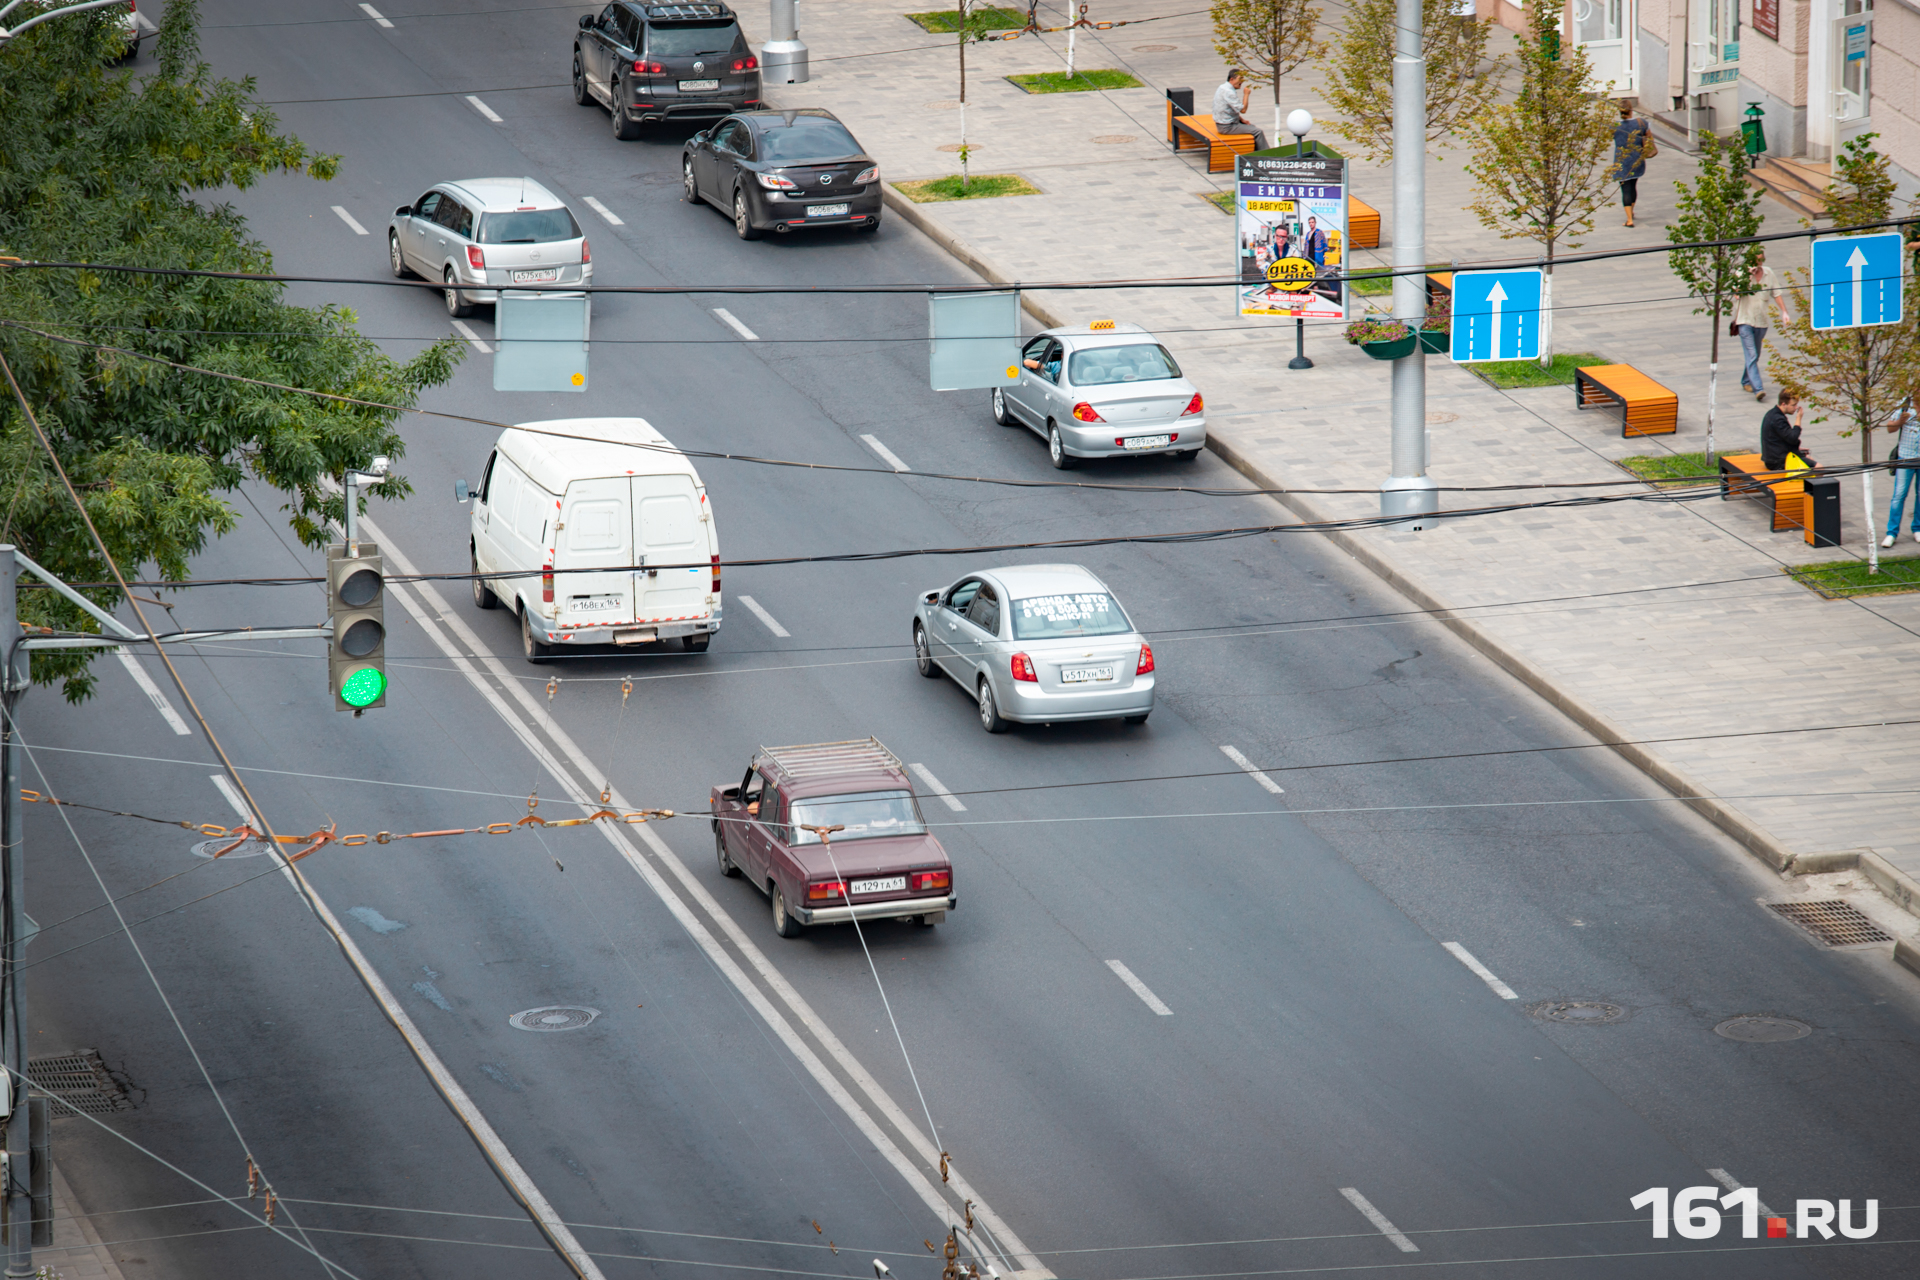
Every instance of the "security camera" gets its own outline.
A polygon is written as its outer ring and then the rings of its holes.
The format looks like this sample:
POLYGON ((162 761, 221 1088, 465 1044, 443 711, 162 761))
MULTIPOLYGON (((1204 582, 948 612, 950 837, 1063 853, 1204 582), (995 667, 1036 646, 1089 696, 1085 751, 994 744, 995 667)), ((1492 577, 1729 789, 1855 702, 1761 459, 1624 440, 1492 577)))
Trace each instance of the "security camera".
POLYGON ((876 1257, 872 1262, 876 1277, 883 1280, 890 1275, 890 1271, 886 1264, 876 1257))

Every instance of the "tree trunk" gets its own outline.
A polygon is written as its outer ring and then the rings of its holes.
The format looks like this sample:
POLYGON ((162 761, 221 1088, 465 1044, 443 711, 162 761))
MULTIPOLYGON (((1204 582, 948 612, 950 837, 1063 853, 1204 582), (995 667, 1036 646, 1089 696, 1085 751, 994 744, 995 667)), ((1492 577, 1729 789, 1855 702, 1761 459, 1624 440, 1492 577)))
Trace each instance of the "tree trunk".
POLYGON ((957 0, 957 9, 960 17, 959 56, 959 93, 960 157, 963 196, 967 193, 969 186, 969 175, 966 127, 966 76, 965 53, 967 30, 967 0, 957 0))
POLYGON ((1551 368, 1553 355, 1552 324, 1553 240, 1546 242, 1546 264, 1542 279, 1541 312, 1539 319, 1539 331, 1540 351, 1538 362, 1542 368, 1551 368))
POLYGON ((1709 467, 1714 466, 1716 457, 1715 428, 1717 393, 1717 376, 1721 295, 1716 293, 1710 313, 1712 322, 1710 346, 1709 386, 1707 400, 1707 424, 1705 457, 1709 467))

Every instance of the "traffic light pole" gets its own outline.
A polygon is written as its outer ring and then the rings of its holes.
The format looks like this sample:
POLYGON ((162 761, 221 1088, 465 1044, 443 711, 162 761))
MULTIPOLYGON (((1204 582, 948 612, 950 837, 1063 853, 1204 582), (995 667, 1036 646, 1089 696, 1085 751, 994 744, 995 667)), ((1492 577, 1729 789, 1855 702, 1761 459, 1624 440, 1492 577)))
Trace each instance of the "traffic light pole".
MULTIPOLYGON (((1392 317, 1417 332, 1425 321, 1427 303, 1424 273, 1424 175, 1427 85, 1423 40, 1423 0, 1398 0, 1392 94, 1394 195, 1393 216, 1394 268, 1392 317)), ((1413 517, 1390 527, 1416 530, 1427 526, 1419 517, 1438 511, 1435 483, 1425 474, 1425 352, 1417 342, 1412 353, 1392 362, 1391 474, 1381 485, 1381 515, 1388 517, 1413 517)))
POLYGON ((20 567, 12 545, 0 545, 0 646, 0 699, 4 704, 4 718, 0 724, 0 858, 0 964, 0 1002, 0 1055, 5 1065, 5 1184, 4 1188, 6 1277, 32 1277, 30 1116, 22 962, 28 924, 24 906, 24 848, 20 788, 20 750, 14 715, 27 683, 28 656, 22 646, 17 613, 16 584, 20 567))

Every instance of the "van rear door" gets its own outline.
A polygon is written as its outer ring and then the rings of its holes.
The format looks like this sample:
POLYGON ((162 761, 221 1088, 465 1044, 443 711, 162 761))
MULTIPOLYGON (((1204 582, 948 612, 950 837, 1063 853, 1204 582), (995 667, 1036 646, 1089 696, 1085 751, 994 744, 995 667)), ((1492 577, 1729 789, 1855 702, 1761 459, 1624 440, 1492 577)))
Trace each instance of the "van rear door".
POLYGON ((569 626, 630 624, 635 616, 630 566, 640 563, 634 556, 628 476, 573 480, 567 486, 556 549, 556 569, 578 569, 604 566, 609 572, 571 572, 556 576, 557 621, 569 626))
POLYGON ((691 476, 684 474, 635 475, 631 478, 634 542, 639 558, 632 563, 648 566, 634 575, 635 620, 642 623, 702 618, 709 615, 710 570, 707 533, 701 522, 700 502, 691 476))

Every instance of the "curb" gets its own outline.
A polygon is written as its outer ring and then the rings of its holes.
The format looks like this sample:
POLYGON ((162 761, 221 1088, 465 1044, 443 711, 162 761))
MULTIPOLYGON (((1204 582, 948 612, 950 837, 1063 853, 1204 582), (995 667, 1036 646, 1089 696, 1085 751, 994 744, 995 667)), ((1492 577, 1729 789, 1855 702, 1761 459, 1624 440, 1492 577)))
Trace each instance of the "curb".
MULTIPOLYGON (((1713 797, 1685 771, 1630 741, 1630 734, 1554 682, 1552 678, 1471 621, 1451 614, 1451 607, 1409 579, 1377 549, 1346 531, 1334 530, 1322 535, 1385 583, 1433 616, 1436 620, 1726 834, 1761 861, 1786 876, 1858 869, 1897 906, 1920 917, 1920 883, 1871 850, 1796 855, 1763 827, 1727 803, 1713 797)), ((898 216, 928 236, 946 252, 993 284, 1019 285, 991 261, 943 227, 890 186, 883 186, 883 201, 898 216)), ((1261 488, 1280 491, 1269 495, 1304 522, 1315 523, 1335 518, 1306 498, 1285 491, 1286 487, 1210 427, 1206 447, 1261 488)), ((1022 294, 1022 307, 1045 327, 1062 327, 1067 322, 1022 294)), ((1910 948, 1903 962, 1920 974, 1920 951, 1910 948)))

